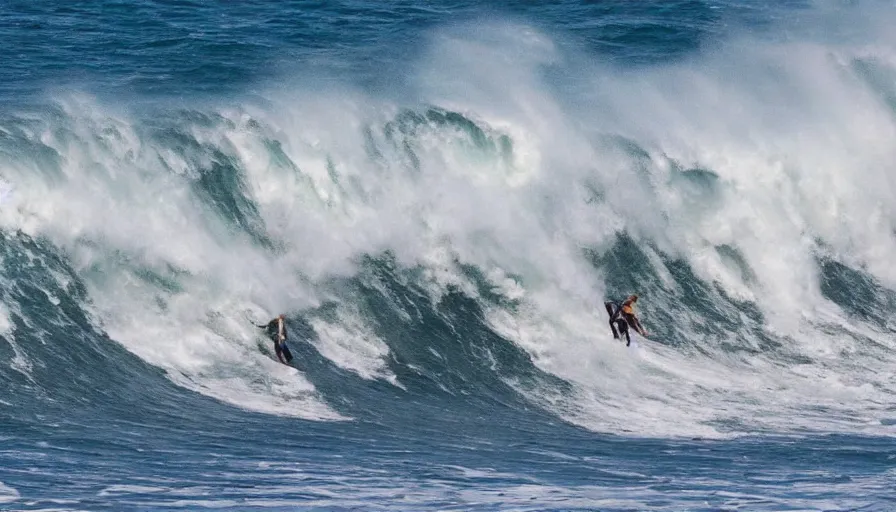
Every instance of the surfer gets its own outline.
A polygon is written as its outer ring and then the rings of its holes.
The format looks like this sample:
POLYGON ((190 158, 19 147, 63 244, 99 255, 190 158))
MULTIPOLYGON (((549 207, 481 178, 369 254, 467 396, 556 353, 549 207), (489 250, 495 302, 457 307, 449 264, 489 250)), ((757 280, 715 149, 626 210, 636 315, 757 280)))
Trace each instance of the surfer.
POLYGON ((627 342, 626 347, 631 344, 629 329, 630 327, 646 338, 647 332, 641 324, 634 311, 634 307, 638 299, 637 294, 632 294, 620 305, 614 302, 605 302, 605 306, 610 317, 609 322, 614 338, 619 339, 623 334, 627 342))
POLYGON ((275 352, 281 363, 288 364, 292 359, 291 353, 286 345, 287 335, 285 315, 281 314, 268 323, 263 325, 257 325, 257 327, 265 329, 267 335, 271 338, 274 343, 275 352))
POLYGON ((622 316, 628 325, 636 330, 640 335, 646 337, 648 332, 643 327, 634 312, 634 306, 638 299, 637 294, 632 294, 629 298, 624 301, 620 310, 622 316))

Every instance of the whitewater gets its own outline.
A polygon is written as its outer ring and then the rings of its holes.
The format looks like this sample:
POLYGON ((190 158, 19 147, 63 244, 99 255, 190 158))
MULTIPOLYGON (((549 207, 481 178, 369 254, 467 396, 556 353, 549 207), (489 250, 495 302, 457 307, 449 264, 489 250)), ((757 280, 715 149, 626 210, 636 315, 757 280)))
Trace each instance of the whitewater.
POLYGON ((131 0, 105 12, 99 4, 0 7, 21 60, 0 73, 0 281, 0 506, 15 510, 327 509, 416 510, 885 510, 896 505, 896 337, 896 272, 890 262, 896 246, 896 11, 887 3, 774 5, 709 2, 536 6, 360 2, 336 6, 263 3, 220 7, 131 0), (612 338, 602 302, 639 293, 638 313, 650 334, 630 349, 612 338), (256 325, 286 313, 295 364, 283 366, 256 325), (37 43, 30 31, 58 34, 60 44, 37 43), (64 63, 80 48, 85 67, 64 63), (87 37, 105 23, 108 40, 87 37))

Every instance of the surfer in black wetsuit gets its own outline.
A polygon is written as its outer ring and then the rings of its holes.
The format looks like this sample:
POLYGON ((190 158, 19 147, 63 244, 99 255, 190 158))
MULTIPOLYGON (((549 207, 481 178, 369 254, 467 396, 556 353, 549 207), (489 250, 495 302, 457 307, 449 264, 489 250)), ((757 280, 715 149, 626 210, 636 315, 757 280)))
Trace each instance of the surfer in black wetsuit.
POLYGON ((286 329, 285 314, 281 314, 265 325, 257 325, 257 327, 265 329, 267 335, 271 338, 274 343, 275 352, 281 363, 286 364, 293 358, 285 343, 288 337, 286 329))
POLYGON ((605 306, 610 317, 609 322, 614 338, 619 339, 623 334, 627 342, 626 346, 630 346, 631 340, 629 330, 630 327, 643 336, 647 337, 647 332, 643 327, 634 312, 634 306, 638 299, 637 295, 633 294, 626 299, 620 306, 613 302, 605 302, 605 306))

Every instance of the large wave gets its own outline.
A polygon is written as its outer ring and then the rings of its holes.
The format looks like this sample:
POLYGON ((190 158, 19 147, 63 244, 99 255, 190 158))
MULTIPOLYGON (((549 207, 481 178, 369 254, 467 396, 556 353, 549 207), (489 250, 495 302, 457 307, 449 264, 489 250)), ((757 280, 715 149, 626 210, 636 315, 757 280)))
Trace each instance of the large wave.
MULTIPOLYGON (((224 107, 159 105, 128 108, 82 94, 58 97, 41 109, 8 113, 0 121, 5 285, 16 281, 24 261, 51 261, 42 290, 55 307, 73 303, 85 332, 103 333, 187 388, 254 410, 314 419, 346 419, 354 413, 328 400, 304 373, 277 363, 251 323, 286 311, 299 336, 332 364, 370 382, 383 381, 402 393, 432 386, 432 393, 528 401, 587 428, 651 435, 708 435, 764 430, 885 428, 896 383, 892 375, 896 276, 889 262, 893 249, 896 68, 891 34, 870 26, 861 36, 807 36, 790 41, 732 40, 675 64, 627 69, 605 65, 532 27, 515 23, 474 24, 439 31, 389 93, 299 78, 269 86, 264 100, 244 100, 224 107), (610 338, 602 302, 632 292, 642 294, 642 317, 652 336, 633 352, 610 338)), ((39 325, 48 308, 28 303, 36 292, 6 287, 0 328, 12 354, 5 379, 27 379, 43 353, 21 343, 21 331, 39 325)), ((62 332, 39 338, 65 351, 62 332)))

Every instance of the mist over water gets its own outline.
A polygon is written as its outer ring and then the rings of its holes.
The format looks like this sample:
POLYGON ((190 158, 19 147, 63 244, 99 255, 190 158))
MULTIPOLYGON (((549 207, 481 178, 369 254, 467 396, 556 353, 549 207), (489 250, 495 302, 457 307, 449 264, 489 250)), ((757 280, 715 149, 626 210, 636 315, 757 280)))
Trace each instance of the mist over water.
MULTIPOLYGON (((258 77, 240 93, 135 99, 86 85, 48 89, 40 100, 0 111, 0 220, 3 274, 0 332, 6 362, 0 376, 11 390, 0 405, 77 400, 80 393, 132 383, 177 411, 177 390, 187 390, 250 413, 335 425, 398 423, 403 410, 430 410, 511 411, 593 432, 664 440, 800 434, 891 436, 894 420, 896 275, 889 260, 895 248, 896 60, 892 8, 875 4, 840 10, 825 5, 802 7, 794 15, 704 38, 672 58, 629 62, 597 50, 587 36, 506 9, 425 26, 380 69, 345 72, 345 60, 310 59, 258 77), (640 317, 651 335, 628 348, 611 337, 602 302, 638 292, 640 317), (297 365, 282 366, 256 326, 286 312, 297 365), (156 390, 155 370, 175 387, 156 390)), ((0 502, 19 500, 17 489, 0 484, 0 502)), ((589 489, 569 484, 586 504, 589 489)))

